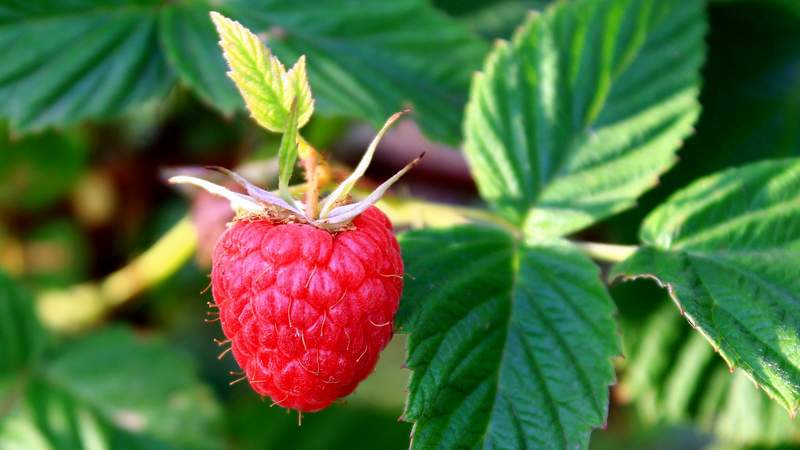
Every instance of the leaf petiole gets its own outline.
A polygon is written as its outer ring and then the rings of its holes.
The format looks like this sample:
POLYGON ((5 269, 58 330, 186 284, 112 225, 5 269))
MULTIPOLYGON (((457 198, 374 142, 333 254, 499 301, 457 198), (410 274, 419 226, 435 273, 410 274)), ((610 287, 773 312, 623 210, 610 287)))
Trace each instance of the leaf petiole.
POLYGON ((616 263, 625 260, 637 250, 639 246, 631 245, 610 244, 584 241, 575 241, 574 243, 589 257, 597 261, 616 263))

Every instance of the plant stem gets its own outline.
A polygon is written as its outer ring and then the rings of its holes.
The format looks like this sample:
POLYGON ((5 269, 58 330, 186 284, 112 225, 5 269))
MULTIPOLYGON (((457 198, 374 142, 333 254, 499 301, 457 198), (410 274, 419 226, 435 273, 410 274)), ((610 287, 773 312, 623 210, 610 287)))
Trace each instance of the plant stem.
POLYGON ((409 226, 414 228, 451 226, 468 223, 472 221, 484 222, 498 227, 517 237, 521 237, 521 231, 516 227, 501 217, 487 210, 437 203, 411 198, 397 198, 385 197, 376 204, 390 219, 395 226, 409 226))
POLYGON ((631 245, 622 245, 591 242, 580 241, 574 243, 579 247, 591 258, 599 261, 616 263, 624 260, 636 251, 638 247, 631 245))
MULTIPOLYGON (((451 226, 476 221, 492 224, 504 230, 518 239, 523 239, 521 230, 501 217, 488 210, 435 203, 414 199, 385 198, 376 205, 388 215, 395 226, 410 226, 415 228, 451 226)), ((604 262, 620 262, 637 250, 637 246, 578 241, 573 242, 592 259, 604 262)))
MULTIPOLYGON (((41 319, 47 327, 57 332, 71 333, 93 326, 100 322, 109 311, 120 306, 133 299, 139 293, 151 287, 174 273, 188 261, 196 248, 197 238, 191 219, 187 216, 178 222, 151 247, 124 267, 110 274, 102 280, 84 283, 65 288, 47 290, 40 293, 37 299, 37 308, 41 319)), ((477 221, 498 226, 518 238, 522 239, 520 230, 500 217, 487 210, 429 202, 412 198, 385 198, 377 204, 397 227, 445 227, 477 221)), ((637 246, 619 245, 590 242, 575 242, 592 259, 607 262, 620 262, 636 251, 637 246)), ((311 180, 305 192, 315 191, 318 197, 318 187, 315 180, 311 180)), ((293 192, 301 186, 292 186, 293 192)))
POLYGON ((305 139, 299 138, 300 145, 306 147, 299 152, 305 173, 307 188, 305 195, 305 206, 307 218, 316 218, 318 213, 319 195, 319 186, 317 172, 317 168, 319 160, 319 154, 305 139))
POLYGON ((142 291, 154 285, 176 272, 192 255, 196 247, 196 232, 190 219, 187 215, 179 221, 151 247, 124 267, 110 274, 98 282, 89 282, 62 289, 52 289, 41 292, 37 298, 37 310, 42 321, 48 328, 62 332, 74 332, 94 325, 100 321, 108 311, 125 303, 142 291))

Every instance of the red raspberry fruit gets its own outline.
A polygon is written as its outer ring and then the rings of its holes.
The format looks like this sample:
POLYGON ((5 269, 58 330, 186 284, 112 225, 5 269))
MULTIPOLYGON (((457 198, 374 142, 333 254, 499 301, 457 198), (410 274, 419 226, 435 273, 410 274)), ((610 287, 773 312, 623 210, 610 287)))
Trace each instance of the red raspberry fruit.
POLYGON ((348 395, 374 368, 380 353, 392 337, 393 323, 402 289, 403 266, 398 244, 388 218, 378 208, 370 207, 353 221, 349 230, 332 232, 308 224, 292 223, 275 223, 267 219, 236 221, 228 228, 215 247, 211 274, 213 295, 220 312, 222 330, 232 344, 232 353, 253 389, 259 394, 268 396, 280 406, 306 412, 320 411, 338 398, 348 395))

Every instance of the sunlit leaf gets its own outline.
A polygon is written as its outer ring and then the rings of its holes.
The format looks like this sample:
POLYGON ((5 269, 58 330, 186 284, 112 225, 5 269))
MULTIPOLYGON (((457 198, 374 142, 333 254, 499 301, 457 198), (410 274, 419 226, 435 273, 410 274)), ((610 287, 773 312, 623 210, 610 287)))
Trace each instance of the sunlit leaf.
POLYGON ((739 445, 774 445, 800 442, 800 423, 791 419, 782 408, 757 389, 741 369, 732 374, 701 335, 693 331, 675 311, 665 294, 646 300, 660 302, 661 307, 640 324, 643 334, 629 351, 626 360, 626 374, 622 380, 621 391, 633 401, 647 423, 692 423, 706 431, 714 433, 719 441, 739 445))
POLYGON ((800 160, 787 159, 757 163, 717 173, 697 181, 676 194, 649 215, 641 230, 642 247, 631 257, 614 268, 613 277, 653 277, 668 289, 684 316, 711 344, 732 367, 740 368, 751 376, 767 394, 792 413, 797 410, 800 399, 800 282, 796 275, 800 257, 800 160))
POLYGON ((797 125, 800 121, 800 2, 788 0, 785 7, 779 7, 780 0, 750 1, 714 5, 710 10, 709 53, 702 96, 703 112, 697 126, 697 134, 687 141, 687 147, 681 151, 682 161, 672 178, 685 184, 697 177, 728 167, 761 159, 800 155, 800 130, 797 125), (797 15, 786 14, 791 3, 797 15), (712 148, 724 149, 724 151, 708 151, 712 148), (742 54, 752 55, 746 59, 741 58, 742 54))
POLYGON ((213 11, 211 16, 220 37, 220 44, 229 67, 228 75, 236 84, 254 120, 266 129, 277 132, 284 132, 290 127, 289 118, 292 104, 296 102, 297 114, 297 126, 302 127, 310 118, 313 111, 313 101, 305 69, 305 58, 301 56, 292 68, 287 72, 282 64, 263 43, 260 38, 236 21, 227 18, 213 11))
POLYGON ((511 221, 524 226, 528 235, 541 237, 560 236, 573 232, 633 205, 636 198, 656 183, 657 177, 674 163, 674 153, 691 130, 698 113, 699 70, 704 56, 703 36, 705 29, 703 2, 680 0, 582 0, 558 3, 541 14, 533 14, 515 34, 511 43, 499 42, 485 64, 484 71, 475 77, 465 120, 466 152, 482 196, 511 221))
POLYGON ((160 0, 138 0, 131 2, 108 0, 44 1, 1 0, 0 5, 0 52, 3 62, 0 66, 0 115, 9 117, 13 129, 25 131, 56 125, 72 124, 85 119, 117 116, 148 100, 162 98, 175 79, 159 48, 158 24, 160 0))
POLYGON ((610 358, 618 353, 616 326, 612 317, 613 307, 593 263, 568 243, 560 241, 549 243, 518 243, 504 232, 468 226, 454 229, 411 231, 400 236, 408 277, 396 323, 401 330, 410 333, 408 365, 413 371, 404 419, 414 421, 412 448, 424 449, 499 448, 587 448, 591 430, 605 423, 608 405, 608 387, 615 379, 610 358))
POLYGON ((182 78, 208 100, 228 112, 237 104, 229 88, 219 83, 231 83, 220 76, 226 69, 217 49, 209 41, 215 39, 211 24, 200 19, 212 9, 239 21, 252 30, 284 61, 295 61, 302 55, 307 55, 309 79, 316 99, 315 108, 322 112, 366 119, 378 128, 392 114, 410 103, 417 114, 421 126, 431 137, 455 144, 460 141, 461 119, 471 72, 478 67, 487 47, 484 42, 455 21, 446 17, 421 0, 355 3, 345 0, 314 0, 298 6, 296 2, 285 0, 235 0, 222 3, 198 2, 186 5, 168 5, 167 20, 161 25, 168 55, 182 78), (187 35, 193 38, 191 44, 183 43, 187 35))

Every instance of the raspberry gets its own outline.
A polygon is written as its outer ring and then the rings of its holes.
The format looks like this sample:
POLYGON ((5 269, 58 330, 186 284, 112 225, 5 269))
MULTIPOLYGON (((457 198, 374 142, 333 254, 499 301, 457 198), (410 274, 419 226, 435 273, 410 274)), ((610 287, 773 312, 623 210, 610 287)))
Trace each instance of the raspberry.
MULTIPOLYGON (((233 355, 253 389, 283 407, 305 412, 320 411, 338 398, 348 395, 373 370, 379 355, 392 337, 394 320, 402 289, 403 264, 390 220, 374 205, 389 188, 420 161, 424 154, 413 160, 363 198, 354 201, 350 192, 366 171, 382 137, 404 112, 394 113, 379 131, 350 175, 320 199, 320 155, 298 132, 298 105, 293 99, 278 152, 279 169, 278 192, 272 192, 255 185, 237 173, 221 167, 208 167, 227 176, 242 189, 237 192, 204 179, 202 170, 186 168, 200 177, 181 173, 170 177, 169 183, 194 185, 228 200, 236 218, 216 243, 212 257, 212 290, 224 334, 230 342, 233 355), (296 199, 289 184, 299 155, 305 172, 304 201, 296 199)), ((239 24, 218 15, 211 15, 219 29, 234 29, 258 43, 258 38, 239 24)), ((290 77, 305 77, 302 64, 298 72, 282 73, 292 87, 299 84, 290 77)), ((284 66, 272 59, 269 65, 280 73, 284 66)), ((298 95, 310 100, 310 91, 307 86, 298 95)))
POLYGON ((343 231, 333 232, 307 224, 274 222, 267 218, 239 220, 231 224, 214 249, 211 278, 213 295, 220 312, 221 329, 232 344, 232 353, 253 389, 283 407, 308 412, 321 410, 338 398, 348 395, 374 368, 380 353, 392 337, 394 319, 402 289, 403 264, 390 221, 380 210, 372 206, 361 214, 343 231))

